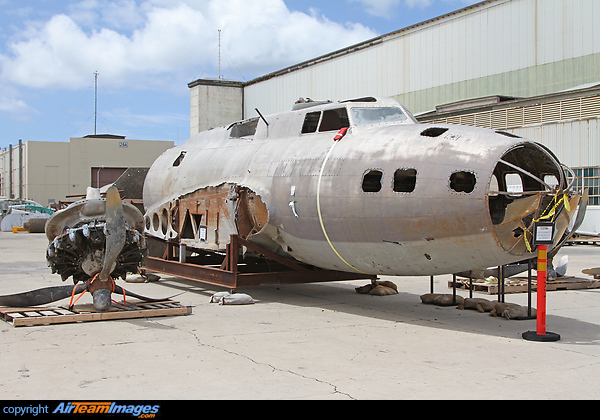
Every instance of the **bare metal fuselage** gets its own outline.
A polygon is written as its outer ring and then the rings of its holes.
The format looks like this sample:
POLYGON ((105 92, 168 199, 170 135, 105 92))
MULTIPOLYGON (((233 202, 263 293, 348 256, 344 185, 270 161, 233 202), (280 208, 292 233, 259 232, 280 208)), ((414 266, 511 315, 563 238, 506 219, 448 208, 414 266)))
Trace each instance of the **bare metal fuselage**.
POLYGON ((418 124, 410 114, 393 100, 380 99, 328 104, 287 112, 203 132, 161 155, 149 170, 144 187, 146 235, 185 244, 187 249, 224 250, 231 234, 239 234, 270 250, 325 269, 383 275, 431 275, 483 269, 530 258, 531 223, 549 207, 554 207, 558 231, 555 244, 561 239, 579 202, 579 196, 569 190, 563 168, 552 154, 541 145, 492 130, 463 126, 418 124), (376 121, 369 124, 357 124, 357 109, 398 107, 408 118, 394 122, 376 121), (326 127, 327 112, 332 110, 349 117, 340 124, 350 127, 346 134, 335 140, 339 127, 335 124, 326 127), (507 179, 516 175, 522 180, 516 187, 509 185, 507 179), (314 129, 306 128, 309 115, 318 122, 314 129), (553 186, 545 182, 548 176, 556 181, 553 186))

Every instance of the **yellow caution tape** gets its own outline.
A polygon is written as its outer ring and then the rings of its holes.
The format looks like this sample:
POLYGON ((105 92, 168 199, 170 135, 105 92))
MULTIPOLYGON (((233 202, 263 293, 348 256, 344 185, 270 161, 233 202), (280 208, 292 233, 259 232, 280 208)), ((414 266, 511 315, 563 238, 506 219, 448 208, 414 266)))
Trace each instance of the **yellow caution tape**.
MULTIPOLYGON (((554 217, 556 214, 556 210, 561 203, 564 203, 564 206, 567 211, 570 211, 570 203, 567 194, 563 194, 562 198, 557 201, 558 195, 555 195, 553 200, 539 218, 533 221, 530 226, 533 226, 536 222, 547 219, 552 218, 551 222, 554 221, 554 217), (552 206, 553 202, 555 204, 552 206)), ((526 233, 532 233, 526 228, 524 228, 525 231, 524 238, 527 250, 532 253, 532 249, 527 237, 526 233)))

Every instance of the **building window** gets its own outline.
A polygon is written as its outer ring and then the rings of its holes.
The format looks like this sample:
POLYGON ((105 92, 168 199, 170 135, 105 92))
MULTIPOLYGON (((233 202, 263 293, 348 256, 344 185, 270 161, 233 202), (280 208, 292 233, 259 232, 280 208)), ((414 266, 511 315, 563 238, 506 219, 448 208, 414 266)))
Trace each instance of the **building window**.
POLYGON ((582 191, 587 187, 589 196, 588 205, 600 205, 600 167, 590 167, 586 168, 573 168, 576 177, 574 187, 582 191))
POLYGON ((369 192, 376 193, 382 190, 382 184, 383 172, 379 170, 369 170, 363 175, 362 186, 362 190, 365 192, 369 192))

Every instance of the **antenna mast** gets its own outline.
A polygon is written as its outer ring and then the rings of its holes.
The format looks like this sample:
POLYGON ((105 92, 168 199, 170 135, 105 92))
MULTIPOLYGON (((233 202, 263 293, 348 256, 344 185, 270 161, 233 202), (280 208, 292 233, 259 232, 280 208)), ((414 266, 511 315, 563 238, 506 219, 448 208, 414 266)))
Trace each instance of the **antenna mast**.
POLYGON ((94 72, 95 78, 95 112, 94 131, 94 135, 98 134, 97 133, 97 89, 98 71, 94 72))
POLYGON ((221 79, 221 29, 219 29, 218 32, 219 40, 218 44, 218 48, 219 72, 219 77, 217 78, 221 79))

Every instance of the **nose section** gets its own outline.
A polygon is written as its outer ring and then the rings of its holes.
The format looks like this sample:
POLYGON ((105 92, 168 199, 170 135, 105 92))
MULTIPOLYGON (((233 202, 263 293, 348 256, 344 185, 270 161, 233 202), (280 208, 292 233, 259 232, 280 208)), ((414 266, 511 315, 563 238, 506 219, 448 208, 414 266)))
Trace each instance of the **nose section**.
POLYGON ((542 145, 530 142, 523 142, 515 145, 505 153, 496 164, 488 189, 488 205, 494 232, 498 241, 505 251, 513 255, 522 256, 532 252, 533 225, 538 219, 556 222, 554 245, 558 244, 565 233, 580 201, 580 196, 574 192, 568 181, 567 172, 571 170, 564 167, 552 153, 542 145))

